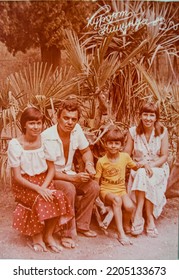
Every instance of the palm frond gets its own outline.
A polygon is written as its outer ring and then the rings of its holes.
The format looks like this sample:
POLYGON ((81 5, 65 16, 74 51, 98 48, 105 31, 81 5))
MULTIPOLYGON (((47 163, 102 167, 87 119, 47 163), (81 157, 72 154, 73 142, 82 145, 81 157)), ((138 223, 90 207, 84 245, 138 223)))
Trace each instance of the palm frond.
POLYGON ((158 101, 161 102, 162 100, 162 94, 159 90, 155 79, 150 75, 149 74, 142 65, 138 64, 135 66, 137 70, 139 70, 146 82, 149 87, 158 101))

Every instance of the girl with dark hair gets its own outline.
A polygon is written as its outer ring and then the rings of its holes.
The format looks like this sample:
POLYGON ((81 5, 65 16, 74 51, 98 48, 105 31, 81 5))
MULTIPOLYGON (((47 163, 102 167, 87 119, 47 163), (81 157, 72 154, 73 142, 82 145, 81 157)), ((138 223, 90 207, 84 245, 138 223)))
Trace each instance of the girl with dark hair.
POLYGON ((10 141, 8 149, 8 161, 12 171, 12 188, 17 204, 14 212, 13 221, 13 227, 22 234, 32 237, 32 244, 28 244, 36 251, 41 252, 47 251, 47 249, 57 253, 61 251, 61 248, 54 238, 54 232, 57 226, 60 226, 70 220, 74 215, 70 204, 67 198, 62 191, 56 190, 52 182, 54 175, 54 165, 52 160, 50 157, 50 151, 46 151, 46 147, 41 138, 41 134, 43 126, 44 117, 37 108, 32 107, 24 110, 20 118, 21 128, 23 133, 19 138, 15 138, 10 141))
POLYGON ((140 112, 140 121, 138 126, 131 127, 129 130, 127 141, 124 151, 132 154, 134 160, 144 165, 144 167, 135 172, 132 169, 129 179, 128 190, 136 204, 136 209, 132 225, 131 233, 134 235, 138 235, 142 233, 144 229, 144 224, 143 211, 145 207, 146 219, 146 232, 149 237, 158 237, 158 231, 155 225, 155 219, 159 217, 166 202, 165 194, 169 172, 169 168, 167 163, 168 151, 168 135, 167 128, 162 125, 159 121, 159 107, 157 103, 149 102, 142 105, 140 112))

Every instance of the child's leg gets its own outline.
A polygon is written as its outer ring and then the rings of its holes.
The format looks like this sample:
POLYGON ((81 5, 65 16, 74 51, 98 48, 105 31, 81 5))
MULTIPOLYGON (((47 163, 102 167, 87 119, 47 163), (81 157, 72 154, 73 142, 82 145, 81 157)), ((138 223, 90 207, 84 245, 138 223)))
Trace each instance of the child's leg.
POLYGON ((131 220, 133 219, 135 210, 135 206, 131 199, 130 198, 128 194, 126 194, 122 196, 123 206, 124 206, 123 213, 123 222, 124 228, 126 233, 130 233, 131 231, 131 220))
MULTIPOLYGON (((126 240, 126 242, 130 244, 130 243, 126 235, 125 234, 123 227, 122 220, 122 198, 119 196, 110 193, 105 196, 105 201, 107 204, 112 206, 115 219, 119 239, 121 242, 122 243, 122 240, 126 240)), ((127 244, 122 244, 124 245, 126 245, 127 244)))
POLYGON ((132 218, 134 214, 136 208, 133 202, 129 196, 130 195, 126 194, 122 196, 122 200, 123 204, 125 210, 130 213, 131 217, 132 218))

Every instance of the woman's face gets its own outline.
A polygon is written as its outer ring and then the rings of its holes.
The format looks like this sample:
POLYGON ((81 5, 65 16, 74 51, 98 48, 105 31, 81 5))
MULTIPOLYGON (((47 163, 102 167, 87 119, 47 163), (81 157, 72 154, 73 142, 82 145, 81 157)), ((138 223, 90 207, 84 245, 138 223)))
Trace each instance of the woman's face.
POLYGON ((156 121, 156 114, 151 112, 143 112, 141 116, 141 119, 144 127, 149 128, 154 127, 154 125, 156 121))
POLYGON ((34 136, 38 136, 42 131, 43 125, 42 120, 30 120, 32 121, 27 121, 25 125, 26 133, 24 134, 31 136, 36 137, 34 136))

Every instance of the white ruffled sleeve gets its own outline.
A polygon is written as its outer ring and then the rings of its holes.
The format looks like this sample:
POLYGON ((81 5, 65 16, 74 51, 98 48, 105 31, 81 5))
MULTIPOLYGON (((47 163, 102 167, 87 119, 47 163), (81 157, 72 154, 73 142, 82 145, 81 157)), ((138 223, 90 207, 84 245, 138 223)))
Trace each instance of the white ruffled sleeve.
POLYGON ((43 141, 43 143, 45 156, 46 160, 52 161, 56 161, 56 158, 57 156, 55 147, 56 145, 55 141, 51 140, 47 140, 49 139, 43 141))
POLYGON ((19 143, 18 143, 16 139, 12 139, 9 143, 7 152, 8 156, 8 163, 10 167, 17 167, 21 165, 21 160, 22 148, 19 143))
POLYGON ((133 140, 134 140, 136 133, 136 126, 132 126, 134 127, 129 128, 129 131, 133 140))
POLYGON ((160 136, 160 137, 162 140, 168 131, 166 127, 164 127, 164 131, 163 132, 160 136))
POLYGON ((78 149, 81 150, 82 150, 88 147, 89 145, 89 143, 80 125, 78 124, 77 123, 76 128, 78 132, 77 134, 78 136, 78 149))

